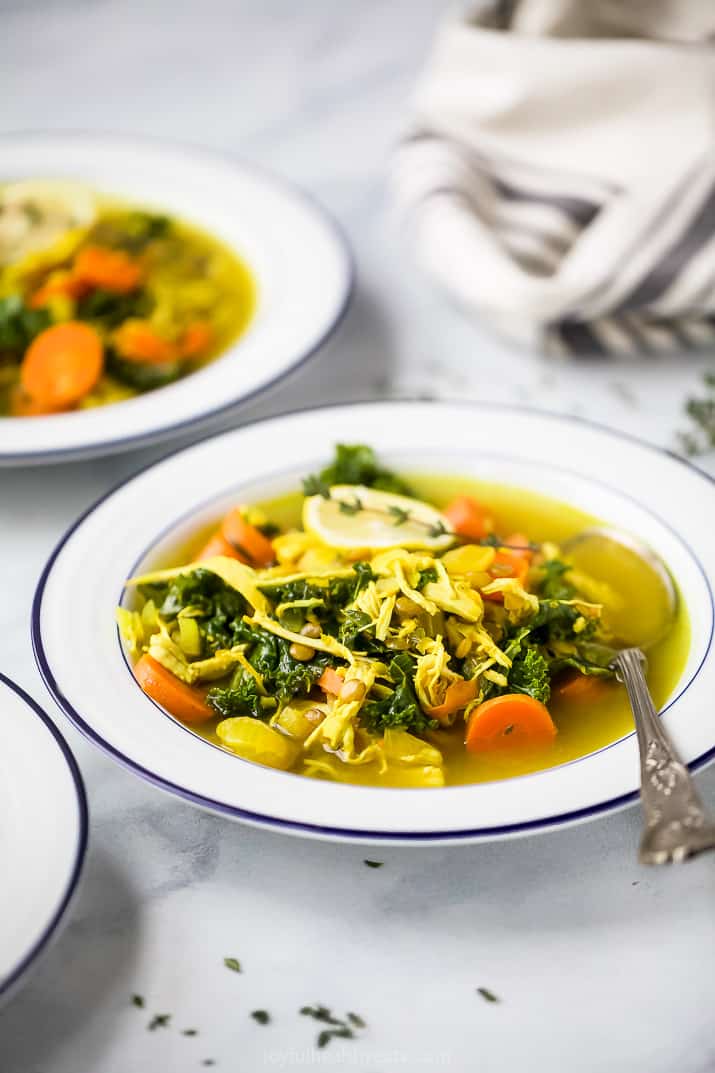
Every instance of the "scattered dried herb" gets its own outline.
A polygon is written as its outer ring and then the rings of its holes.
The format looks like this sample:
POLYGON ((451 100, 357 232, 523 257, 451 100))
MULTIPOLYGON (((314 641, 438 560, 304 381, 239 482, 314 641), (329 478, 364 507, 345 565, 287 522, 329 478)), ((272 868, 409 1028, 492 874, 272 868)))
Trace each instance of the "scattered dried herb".
POLYGON ((475 990, 482 996, 482 998, 486 1001, 490 1003, 498 1003, 501 1001, 490 989, 483 987, 479 987, 475 990))
POLYGON ((171 1014, 157 1014, 152 1019, 148 1025, 148 1030, 153 1031, 159 1028, 164 1028, 168 1027, 171 1019, 171 1014))
POLYGON ((202 1061, 202 1065, 205 1066, 212 1066, 216 1064, 215 1060, 211 1058, 207 1058, 202 1061))
POLYGON ((266 1025, 271 1021, 270 1014, 265 1010, 259 1009, 251 1012, 250 1016, 260 1025, 266 1025))
POLYGON ((134 994, 131 998, 131 1002, 135 1007, 140 1008, 145 1008, 145 1001, 143 996, 139 994, 134 994))
POLYGON ((715 372, 708 372, 703 378, 705 393, 699 397, 689 397, 685 404, 685 411, 692 423, 694 429, 679 433, 680 448, 689 456, 695 456, 703 454, 715 448, 715 372))
POLYGON ((367 867, 372 868, 377 868, 382 867, 384 862, 367 859, 366 858, 363 862, 367 867))
POLYGON ((242 973, 241 965, 238 959, 234 957, 224 957, 224 963, 225 967, 234 972, 238 973, 242 973))
POLYGON ((198 1030, 194 1028, 183 1029, 181 1034, 188 1037, 193 1037, 198 1035, 198 1030))
POLYGON ((345 1019, 335 1016, 329 1008, 321 1005, 302 1007, 299 1011, 301 1015, 308 1016, 321 1023, 331 1026, 330 1028, 322 1029, 317 1036, 316 1045, 320 1050, 328 1045, 332 1039, 356 1039, 354 1028, 366 1028, 366 1022, 358 1015, 354 1013, 347 1013, 345 1019))

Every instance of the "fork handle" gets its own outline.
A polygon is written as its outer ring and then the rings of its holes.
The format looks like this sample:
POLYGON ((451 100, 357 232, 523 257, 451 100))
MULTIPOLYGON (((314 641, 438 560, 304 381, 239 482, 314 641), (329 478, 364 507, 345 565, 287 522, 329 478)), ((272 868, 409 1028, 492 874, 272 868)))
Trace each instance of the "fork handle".
POLYGON ((625 685, 633 711, 640 754, 641 778, 641 800, 645 824, 640 850, 641 863, 656 864, 679 860, 715 846, 715 825, 704 809, 687 768, 682 762, 656 713, 646 682, 644 668, 647 659, 639 648, 629 648, 621 651, 613 662, 617 678, 625 685))

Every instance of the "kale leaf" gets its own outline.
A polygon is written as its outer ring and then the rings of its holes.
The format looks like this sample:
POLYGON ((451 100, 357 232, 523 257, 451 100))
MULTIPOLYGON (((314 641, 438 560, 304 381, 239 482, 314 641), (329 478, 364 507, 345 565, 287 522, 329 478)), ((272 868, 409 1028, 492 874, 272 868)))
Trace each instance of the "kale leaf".
POLYGON ((146 317, 152 310, 154 302, 146 291, 138 290, 123 295, 98 288, 91 291, 77 302, 77 315, 79 319, 97 322, 108 329, 113 329, 127 319, 146 317))
POLYGON ((256 679, 242 667, 238 667, 232 677, 230 684, 226 687, 214 687, 209 690, 206 698, 209 705, 215 709, 220 716, 224 718, 241 715, 250 715, 260 719, 270 712, 261 703, 261 697, 256 679))
POLYGON ((171 621, 183 608, 191 606, 201 611, 201 616, 197 620, 206 649, 211 653, 238 643, 244 627, 242 617, 249 608, 243 596, 210 571, 199 568, 188 574, 181 574, 165 582, 144 584, 139 588, 145 599, 152 599, 161 615, 171 621))
POLYGON ((416 696, 413 683, 414 663, 408 654, 402 653, 392 659, 389 669, 394 691, 384 698, 368 701, 360 711, 361 722, 370 730, 374 732, 390 727, 398 727, 417 733, 438 727, 438 722, 423 713, 416 696))
POLYGON ((437 570, 433 567, 429 567, 420 571, 417 585, 417 589, 421 591, 427 583, 436 583, 438 580, 437 570))
POLYGON ((381 467, 372 448, 366 445, 353 445, 337 444, 335 450, 335 456, 333 462, 322 470, 318 477, 308 477, 304 483, 305 495, 324 494, 331 485, 346 484, 362 485, 380 490, 410 496, 414 493, 408 484, 391 471, 381 467))
POLYGON ((610 667, 617 654, 617 650, 607 645, 590 641, 584 641, 577 644, 574 652, 564 656, 560 656, 552 660, 550 667, 551 673, 553 675, 567 668, 578 670, 581 674, 602 677, 614 677, 614 672, 610 667))
POLYGON ((508 675, 508 689, 513 692, 526 694, 547 705, 551 696, 550 679, 550 667, 548 661, 538 648, 531 646, 526 646, 513 662, 508 675))
POLYGON ((10 295, 0 300, 0 354, 7 354, 14 357, 20 357, 34 337, 50 325, 51 321, 49 313, 44 309, 29 309, 19 295, 10 295))
POLYGON ((570 569, 569 565, 558 559, 554 559, 544 562, 541 568, 543 572, 543 577, 538 587, 538 595, 545 600, 568 600, 573 598, 576 593, 575 587, 565 579, 565 575, 570 569))

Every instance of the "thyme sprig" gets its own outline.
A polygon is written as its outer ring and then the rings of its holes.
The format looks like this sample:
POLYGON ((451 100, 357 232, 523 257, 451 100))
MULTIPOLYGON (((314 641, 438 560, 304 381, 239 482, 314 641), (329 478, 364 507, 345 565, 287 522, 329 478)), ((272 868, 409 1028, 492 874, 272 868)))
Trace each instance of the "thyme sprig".
POLYGON ((426 521, 414 516, 413 512, 396 504, 390 505, 385 509, 375 506, 365 506, 364 501, 356 494, 350 499, 345 499, 333 495, 330 488, 318 476, 312 475, 303 480, 303 490, 306 497, 319 495, 325 500, 335 502, 341 513, 351 516, 363 513, 389 518, 395 527, 399 527, 409 522, 425 529, 429 537, 434 538, 449 534, 454 535, 444 524, 441 520, 435 523, 426 521))

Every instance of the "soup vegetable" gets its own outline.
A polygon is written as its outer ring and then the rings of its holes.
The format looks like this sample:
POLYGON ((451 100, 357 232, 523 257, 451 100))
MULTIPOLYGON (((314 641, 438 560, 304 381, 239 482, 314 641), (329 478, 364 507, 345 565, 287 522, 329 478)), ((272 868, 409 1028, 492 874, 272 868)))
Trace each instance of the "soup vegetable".
MULTIPOLYGON (((521 774, 571 759, 613 740, 632 728, 626 697, 609 668, 630 612, 644 621, 659 608, 661 579, 643 574, 640 560, 611 560, 587 573, 548 537, 551 531, 560 539, 594 522, 579 512, 515 489, 493 488, 477 499, 464 479, 403 478, 383 468, 367 446, 339 446, 333 464, 304 481, 304 493, 262 507, 234 507, 214 532, 199 534, 184 565, 156 571, 128 582, 132 604, 118 609, 118 621, 142 689, 164 709, 208 739, 245 759, 314 777, 390 787, 436 787, 521 774)), ((683 662, 688 635, 682 616, 652 662, 661 669, 649 682, 658 703, 667 696, 683 662)))
POLYGON ((246 327, 254 307, 254 285, 249 271, 224 244, 181 221, 95 194, 84 186, 68 182, 28 180, 0 186, 0 415, 19 417, 47 415, 120 401, 172 382, 215 357, 246 327))

